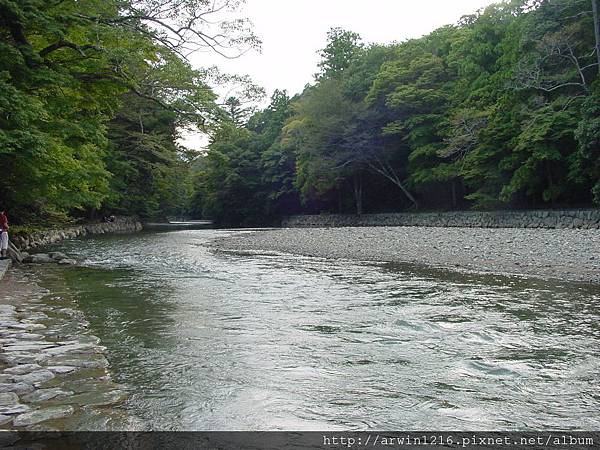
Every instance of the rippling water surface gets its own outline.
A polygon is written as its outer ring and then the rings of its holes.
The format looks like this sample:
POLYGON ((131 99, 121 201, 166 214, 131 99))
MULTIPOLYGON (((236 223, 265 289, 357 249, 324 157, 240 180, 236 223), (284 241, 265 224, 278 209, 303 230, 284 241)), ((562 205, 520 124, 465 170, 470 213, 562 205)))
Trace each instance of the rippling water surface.
MULTIPOLYGON (((212 253, 205 243, 230 231, 201 230, 104 237, 66 242, 60 249, 79 257, 83 267, 58 269, 61 288, 74 298, 106 350, 114 380, 126 387, 130 398, 115 409, 131 418, 128 428, 161 430, 386 429, 600 429, 600 291, 597 287, 496 277, 448 274, 424 270, 272 254, 212 253)), ((52 291, 56 273, 44 281, 52 291)))

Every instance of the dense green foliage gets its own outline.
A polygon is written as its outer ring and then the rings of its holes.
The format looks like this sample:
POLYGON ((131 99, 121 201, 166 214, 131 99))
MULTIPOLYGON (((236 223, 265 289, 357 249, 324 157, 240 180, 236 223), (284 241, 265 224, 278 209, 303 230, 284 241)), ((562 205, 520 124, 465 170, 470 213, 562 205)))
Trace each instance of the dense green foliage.
POLYGON ((277 94, 268 109, 258 113, 242 126, 230 119, 213 138, 197 180, 199 201, 204 207, 204 213, 226 223, 263 223, 278 215, 299 212, 369 212, 396 211, 408 208, 437 209, 468 208, 524 208, 582 206, 600 203, 600 81, 591 0, 515 0, 494 5, 475 15, 464 17, 457 25, 443 27, 424 37, 390 45, 364 45, 357 34, 339 29, 331 30, 314 83, 293 100, 277 94))
POLYGON ((387 45, 365 45, 358 34, 337 28, 331 30, 312 84, 292 99, 284 90, 275 92, 268 107, 258 112, 248 104, 261 91, 255 87, 228 97, 221 105, 208 84, 217 79, 249 84, 245 77, 228 77, 192 68, 185 57, 199 48, 217 52, 259 44, 243 20, 231 18, 240 2, 231 0, 0 0, 0 200, 14 221, 31 224, 116 213, 132 213, 147 217, 203 215, 229 225, 273 224, 282 215, 304 212, 379 212, 411 209, 578 207, 600 203, 600 93, 599 69, 600 27, 592 11, 598 0, 508 0, 420 38, 387 45), (192 125, 211 136, 207 151, 200 155, 178 145, 179 133, 192 125))
POLYGON ((192 195, 191 154, 177 144, 180 129, 192 124, 208 129, 219 115, 216 99, 206 80, 209 73, 193 70, 184 58, 188 51, 202 47, 220 52, 222 47, 255 45, 256 41, 243 20, 229 20, 237 2, 224 0, 0 0, 0 200, 14 222, 40 223, 66 219, 70 215, 97 216, 103 213, 123 212, 151 216, 187 213, 192 195), (222 9, 229 17, 220 16, 222 9))

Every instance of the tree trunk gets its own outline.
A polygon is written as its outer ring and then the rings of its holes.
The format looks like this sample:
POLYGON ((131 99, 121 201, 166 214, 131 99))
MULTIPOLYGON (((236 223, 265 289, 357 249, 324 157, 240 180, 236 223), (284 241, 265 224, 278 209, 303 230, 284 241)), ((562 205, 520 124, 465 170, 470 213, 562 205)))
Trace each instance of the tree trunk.
POLYGON ((598 65, 598 72, 600 75, 600 16, 598 4, 598 0, 591 0, 592 4, 593 17, 594 21, 595 32, 596 48, 596 54, 598 65))
POLYGON ((452 179, 451 189, 452 197, 452 209, 455 210, 457 206, 456 184, 456 179, 452 179))
POLYGON ((359 172, 354 174, 354 193, 356 209, 356 214, 361 216, 363 210, 362 197, 362 174, 359 172))

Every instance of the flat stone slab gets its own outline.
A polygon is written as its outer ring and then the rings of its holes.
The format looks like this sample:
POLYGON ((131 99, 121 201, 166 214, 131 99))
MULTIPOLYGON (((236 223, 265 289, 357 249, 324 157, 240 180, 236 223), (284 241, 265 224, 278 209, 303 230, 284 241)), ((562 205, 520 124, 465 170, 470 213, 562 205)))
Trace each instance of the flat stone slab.
POLYGON ((22 382, 15 383, 0 383, 0 393, 13 392, 17 394, 23 394, 31 392, 34 390, 34 387, 30 384, 22 382))
POLYGON ((76 263, 76 261, 74 259, 66 258, 57 261, 59 265, 75 265, 76 263))
POLYGON ((0 425, 3 425, 8 423, 12 421, 13 419, 13 417, 6 415, 0 415, 0 425))
POLYGON ((5 352, 16 352, 29 351, 42 350, 48 348, 56 347, 56 344, 51 343, 47 342, 37 342, 33 342, 23 343, 7 345, 4 349, 5 352))
POLYGON ((33 425, 48 420, 67 417, 73 414, 74 410, 73 406, 64 405, 62 406, 58 406, 40 409, 22 414, 16 417, 13 422, 13 425, 17 427, 33 425))
POLYGON ((82 353, 87 352, 91 350, 95 350, 96 346, 92 344, 86 343, 80 343, 76 344, 72 344, 59 346, 59 347, 44 349, 44 352, 50 355, 59 355, 67 353, 82 353))
POLYGON ((8 368, 4 369, 4 373, 8 374, 17 375, 23 375, 43 368, 39 365, 34 363, 32 364, 23 364, 8 368))
POLYGON ((66 401, 69 403, 74 403, 87 406, 108 406, 123 401, 126 397, 127 394, 123 391, 119 390, 112 390, 114 391, 102 392, 87 392, 72 396, 66 401))
POLYGON ((14 305, 13 305, 4 304, 0 305, 0 315, 9 314, 10 314, 14 313, 16 309, 14 305))
POLYGON ((29 333, 23 333, 15 337, 19 338, 17 339, 26 340, 34 340, 41 339, 45 336, 39 334, 29 333))
POLYGON ((61 252, 51 252, 48 254, 52 259, 59 260, 67 259, 68 257, 67 255, 61 252))
POLYGON ((19 400, 19 399, 18 395, 13 392, 2 392, 4 393, 0 393, 0 406, 12 406, 18 404, 19 400))
POLYGON ((47 355, 40 354, 24 353, 5 353, 0 355, 0 360, 5 362, 12 366, 17 365, 35 363, 42 361, 47 358, 47 355))
POLYGON ((28 411, 32 408, 30 406, 22 404, 16 404, 16 405, 0 407, 0 415, 9 415, 20 414, 28 411))
POLYGON ((56 374, 63 374, 70 373, 76 370, 77 368, 78 367, 70 366, 47 366, 47 369, 51 371, 56 374))
POLYGON ((0 278, 1 280, 4 276, 6 272, 11 265, 11 260, 9 259, 5 260, 0 260, 0 278))
POLYGON ((21 382, 29 383, 31 384, 38 383, 42 383, 50 380, 56 377, 54 373, 46 369, 41 369, 21 376, 21 382))
POLYGON ((10 328, 16 330, 20 330, 31 331, 44 329, 48 328, 44 325, 35 323, 11 322, 0 322, 0 327, 10 328))
POLYGON ((47 254, 40 253, 38 254, 33 254, 25 258, 24 262, 33 263, 47 263, 54 262, 54 260, 47 254))
POLYGON ((55 398, 69 397, 75 393, 72 391, 68 391, 58 388, 49 388, 47 389, 40 389, 33 392, 22 397, 23 401, 34 403, 46 401, 55 398))
POLYGON ((105 358, 95 359, 76 359, 72 357, 66 357, 64 358, 61 357, 57 358, 52 358, 52 362, 62 366, 73 366, 78 368, 95 369, 102 369, 108 367, 108 362, 105 358))

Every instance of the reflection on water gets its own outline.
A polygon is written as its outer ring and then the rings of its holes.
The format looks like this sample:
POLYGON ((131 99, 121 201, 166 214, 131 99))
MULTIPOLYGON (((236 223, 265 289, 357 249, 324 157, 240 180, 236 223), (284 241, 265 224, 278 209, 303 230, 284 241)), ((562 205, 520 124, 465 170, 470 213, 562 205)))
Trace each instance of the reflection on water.
MULTIPOLYGON (((210 253, 204 243, 226 231, 200 230, 96 238, 63 243, 61 250, 80 256, 84 267, 58 269, 90 324, 90 331, 101 338, 116 382, 123 384, 130 392, 129 400, 118 408, 135 418, 141 429, 229 430, 314 429, 599 429, 600 383, 600 291, 594 287, 489 276, 454 274, 389 265, 364 264, 275 254, 210 253)), ((51 278, 45 284, 52 290, 51 278)))

